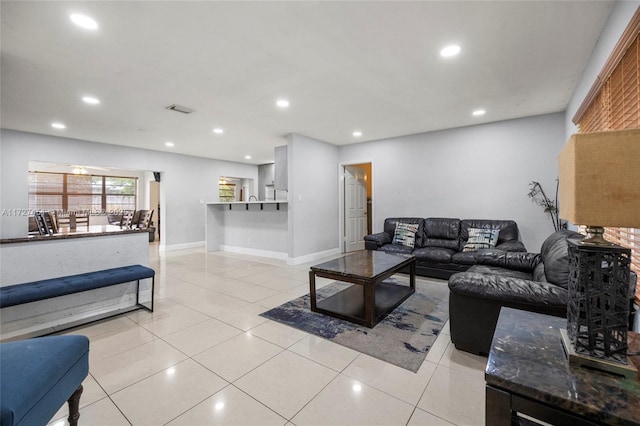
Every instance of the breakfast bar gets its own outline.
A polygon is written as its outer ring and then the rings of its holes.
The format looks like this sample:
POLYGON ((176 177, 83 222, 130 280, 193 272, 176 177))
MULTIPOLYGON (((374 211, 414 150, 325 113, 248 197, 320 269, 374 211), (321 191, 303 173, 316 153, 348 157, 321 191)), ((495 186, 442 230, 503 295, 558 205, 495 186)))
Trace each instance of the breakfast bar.
POLYGON ((206 246, 207 252, 220 251, 226 251, 272 258, 283 260, 287 259, 288 227, 288 201, 278 201, 266 200, 264 201, 221 202, 212 202, 206 203, 206 246))

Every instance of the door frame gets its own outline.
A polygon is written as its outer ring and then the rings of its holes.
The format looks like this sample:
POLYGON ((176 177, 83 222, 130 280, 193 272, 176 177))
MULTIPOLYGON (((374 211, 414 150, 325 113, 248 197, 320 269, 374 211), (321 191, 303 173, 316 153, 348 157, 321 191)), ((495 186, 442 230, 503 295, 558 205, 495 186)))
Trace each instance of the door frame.
POLYGON ((375 181, 374 177, 375 173, 375 165, 373 159, 364 159, 366 160, 339 162, 338 165, 338 202, 339 218, 338 237, 340 253, 344 254, 346 248, 345 219, 346 215, 344 198, 345 194, 345 177, 344 168, 347 166, 354 166, 362 164, 371 164, 371 176, 368 177, 371 181, 371 214, 372 232, 375 225, 374 204, 375 202, 373 194, 375 194, 375 181))

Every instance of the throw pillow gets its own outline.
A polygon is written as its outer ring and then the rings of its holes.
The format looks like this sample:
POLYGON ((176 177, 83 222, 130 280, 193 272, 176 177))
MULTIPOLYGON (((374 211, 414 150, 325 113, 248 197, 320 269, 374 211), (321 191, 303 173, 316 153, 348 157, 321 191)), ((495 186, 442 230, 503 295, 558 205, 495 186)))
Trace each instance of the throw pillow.
POLYGON ((480 249, 487 248, 491 248, 496 246, 498 239, 499 234, 500 230, 481 229, 473 228, 469 228, 468 233, 468 239, 463 249, 463 252, 467 252, 476 251, 480 249))
POLYGON ((419 225, 417 224, 406 223, 398 222, 396 225, 395 231, 392 243, 411 247, 415 247, 415 237, 418 230, 419 225))

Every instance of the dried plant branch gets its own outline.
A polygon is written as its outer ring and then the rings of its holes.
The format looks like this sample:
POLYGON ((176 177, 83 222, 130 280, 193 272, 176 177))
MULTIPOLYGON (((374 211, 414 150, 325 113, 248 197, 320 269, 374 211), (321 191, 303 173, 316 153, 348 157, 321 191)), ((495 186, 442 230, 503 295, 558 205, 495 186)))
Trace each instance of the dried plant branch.
POLYGON ((527 194, 531 201, 542 207, 543 207, 545 213, 549 214, 551 220, 555 231, 557 231, 563 228, 561 221, 558 215, 559 211, 558 206, 558 186, 559 182, 556 178, 556 189, 555 200, 551 200, 544 191, 540 183, 536 181, 532 181, 529 185, 530 192, 527 194))

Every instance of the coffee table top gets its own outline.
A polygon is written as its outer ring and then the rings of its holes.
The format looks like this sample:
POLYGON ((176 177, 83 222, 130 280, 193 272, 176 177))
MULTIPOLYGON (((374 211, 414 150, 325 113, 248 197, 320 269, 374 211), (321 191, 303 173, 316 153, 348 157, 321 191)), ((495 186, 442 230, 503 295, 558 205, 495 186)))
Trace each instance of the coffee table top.
POLYGON ((311 270, 315 272, 325 272, 338 275, 371 279, 386 272, 390 269, 403 264, 409 264, 415 257, 411 255, 399 254, 389 254, 381 251, 363 250, 317 265, 311 266, 311 270))

